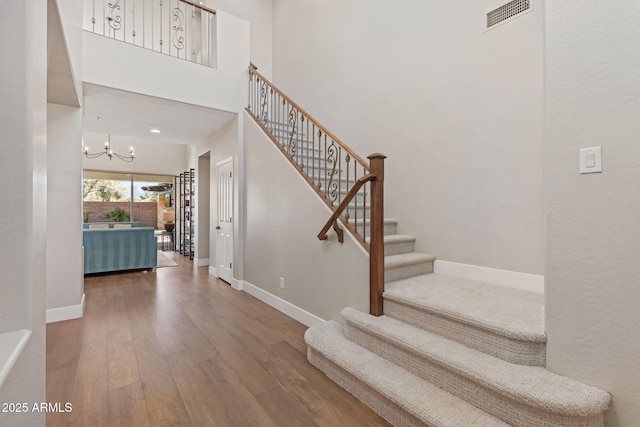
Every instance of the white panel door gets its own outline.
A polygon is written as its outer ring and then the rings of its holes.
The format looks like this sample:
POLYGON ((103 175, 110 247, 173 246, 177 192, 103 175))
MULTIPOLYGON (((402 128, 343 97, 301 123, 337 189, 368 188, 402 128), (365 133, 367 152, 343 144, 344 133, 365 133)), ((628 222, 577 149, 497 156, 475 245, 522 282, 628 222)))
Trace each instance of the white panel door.
POLYGON ((217 165, 218 194, 217 197, 218 214, 217 216, 218 224, 216 228, 217 234, 216 266, 218 277, 231 284, 233 275, 233 187, 233 182, 232 159, 229 159, 217 165))

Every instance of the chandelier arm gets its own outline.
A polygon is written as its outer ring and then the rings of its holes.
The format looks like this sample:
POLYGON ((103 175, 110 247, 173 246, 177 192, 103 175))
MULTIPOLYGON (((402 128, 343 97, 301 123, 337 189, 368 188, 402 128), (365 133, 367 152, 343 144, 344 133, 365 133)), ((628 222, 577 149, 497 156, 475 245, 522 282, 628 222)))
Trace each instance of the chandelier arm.
POLYGON ((133 162, 134 158, 133 156, 123 156, 118 154, 114 152, 113 151, 112 155, 117 157, 122 160, 128 162, 133 162))
POLYGON ((95 153, 93 153, 83 152, 88 159, 92 159, 100 157, 108 153, 105 152, 95 153))

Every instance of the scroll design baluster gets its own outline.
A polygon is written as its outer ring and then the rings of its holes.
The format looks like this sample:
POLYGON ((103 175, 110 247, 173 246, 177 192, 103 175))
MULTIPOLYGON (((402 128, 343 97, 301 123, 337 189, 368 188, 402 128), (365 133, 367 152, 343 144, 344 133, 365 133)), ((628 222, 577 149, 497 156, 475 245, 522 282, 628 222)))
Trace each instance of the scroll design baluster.
POLYGON ((260 92, 261 117, 263 123, 266 124, 268 120, 268 111, 267 107, 268 101, 268 93, 266 81, 262 80, 260 92))
POLYGON ((183 49, 185 44, 184 31, 184 26, 183 28, 184 20, 184 15, 183 11, 179 8, 179 4, 172 9, 172 21, 176 22, 172 27, 174 32, 173 36, 172 41, 173 46, 178 50, 177 56, 179 56, 179 51, 183 49))
POLYGON ((326 174, 329 179, 326 187, 327 196, 333 205, 337 199, 338 185, 334 180, 336 176, 336 169, 338 165, 339 161, 338 156, 338 148, 333 140, 330 145, 327 149, 326 160, 328 165, 332 166, 331 170, 326 172, 326 174))
POLYGON ((289 136, 289 141, 288 148, 290 156, 295 156, 297 152, 297 141, 296 137, 297 127, 297 112, 293 106, 291 106, 288 117, 288 122, 287 122, 290 127, 289 136))
POLYGON ((85 8, 88 12, 82 27, 87 31, 192 62, 211 67, 216 65, 215 50, 215 10, 208 8, 193 0, 85 0, 85 8))
POLYGON ((331 216, 318 235, 319 239, 326 240, 329 229, 334 228, 340 242, 344 242, 344 229, 348 229, 352 236, 370 253, 370 313, 377 315, 382 314, 382 293, 384 289, 384 282, 383 203, 384 155, 374 153, 368 157, 369 161, 364 160, 343 143, 259 73, 253 65, 249 68, 249 99, 247 111, 333 212, 331 216))
POLYGON ((116 31, 121 29, 122 25, 122 16, 119 14, 122 8, 120 4, 119 5, 120 0, 115 0, 117 1, 107 3, 107 7, 110 9, 106 19, 108 24, 110 28, 114 30, 114 38, 116 31))

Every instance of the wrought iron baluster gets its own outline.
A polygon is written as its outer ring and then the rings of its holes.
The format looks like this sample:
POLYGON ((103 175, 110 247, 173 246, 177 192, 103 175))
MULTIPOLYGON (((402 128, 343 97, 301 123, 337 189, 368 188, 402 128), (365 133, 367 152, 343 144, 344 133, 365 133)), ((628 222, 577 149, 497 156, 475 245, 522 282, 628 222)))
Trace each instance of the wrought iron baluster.
MULTIPOLYGON (((338 169, 338 175, 340 184, 342 184, 342 181, 345 180, 345 179, 342 173, 342 148, 339 144, 338 147, 338 158, 339 162, 338 169)), ((337 202, 339 205, 342 199, 341 194, 341 190, 340 185, 338 185, 337 198, 337 202)), ((348 189, 348 176, 346 179, 346 185, 345 185, 348 189)))
POLYGON ((308 177, 308 161, 305 161, 304 150, 307 144, 306 139, 304 135, 305 117, 302 113, 298 112, 300 116, 300 121, 301 123, 299 135, 299 141, 300 139, 299 146, 298 157, 299 161, 303 166, 308 177))
MULTIPOLYGON (((196 18, 196 11, 195 7, 192 6, 192 18, 191 37, 191 41, 192 59, 195 63, 196 57, 196 52, 195 47, 197 46, 195 42, 195 38, 196 18)), ((201 41, 200 45, 201 51, 202 49, 202 43, 201 41)), ((202 14, 201 16, 201 22, 202 20, 202 14)))
MULTIPOLYGON (((356 209, 354 209, 354 220, 356 231, 357 233, 358 231, 358 210, 356 209)), ((354 181, 357 175, 357 170, 358 164, 355 160, 354 163, 354 181)), ((354 196, 357 197, 357 196, 358 195, 354 196)))
POLYGON ((116 0, 107 4, 110 9, 106 19, 110 28, 109 33, 109 37, 111 37, 111 30, 113 30, 113 34, 112 38, 116 39, 117 31, 122 28, 122 17, 118 13, 122 8, 120 4, 119 5, 120 0, 116 0))
MULTIPOLYGON (((346 177, 348 181, 349 177, 350 163, 351 159, 348 152, 347 152, 345 157, 346 171, 346 177)), ((345 216, 345 218, 349 223, 350 215, 350 207, 351 206, 347 205, 345 216)), ((357 201, 357 194, 356 196, 355 195, 357 201)))
POLYGON ((147 31, 145 27, 145 20, 146 22, 145 15, 145 9, 144 4, 147 2, 143 1, 142 4, 142 47, 146 47, 146 33, 147 31))
MULTIPOLYGON (((328 148, 326 153, 327 157, 327 163, 331 166, 331 170, 326 172, 329 179, 327 187, 327 194, 333 205, 336 200, 337 196, 337 191, 338 185, 335 178, 336 173, 336 169, 338 165, 338 150, 332 138, 331 143, 328 148)), ((326 133, 325 135, 325 147, 326 145, 326 133)))
MULTIPOLYGON (((273 112, 274 108, 274 103, 276 102, 277 96, 277 92, 274 96, 273 92, 273 88, 270 88, 271 93, 270 102, 270 111, 273 112)), ((273 116, 271 116, 271 123, 270 125, 272 129, 273 123, 273 116)))
POLYGON ((289 104, 290 109, 289 111, 287 123, 290 129, 289 134, 288 150, 293 159, 297 153, 296 127, 297 121, 297 113, 293 105, 289 104))
POLYGON ((253 75, 252 78, 252 92, 251 111, 253 112, 254 116, 257 116, 256 107, 257 99, 256 92, 257 84, 256 82, 257 76, 253 75))
POLYGON ((247 103, 247 107, 250 111, 251 109, 251 99, 252 81, 252 71, 250 67, 249 69, 249 86, 247 103))
MULTIPOLYGON (((321 148, 325 162, 326 164, 326 159, 325 155, 326 151, 326 138, 324 141, 324 148, 322 151, 322 131, 318 129, 319 144, 321 148)), ((325 192, 325 198, 329 199, 328 198, 327 191, 327 179, 326 174, 322 173, 322 169, 319 169, 319 173, 322 178, 324 179, 323 186, 323 192, 325 192)))
POLYGON ((151 22, 152 26, 151 37, 151 49, 154 50, 155 40, 155 18, 154 20, 155 14, 155 2, 153 2, 151 3, 152 7, 152 17, 151 22))
MULTIPOLYGON (((363 186, 363 213, 362 215, 363 219, 363 223, 366 223, 366 217, 364 207, 366 206, 367 200, 367 188, 370 184, 367 184, 363 186)), ((363 231, 363 236, 366 240, 367 238, 367 231, 369 231, 369 235, 371 234, 370 231, 372 224, 371 220, 370 222, 369 220, 369 227, 364 226, 363 231)))
POLYGON ((315 173, 316 165, 315 167, 313 144, 314 142, 312 136, 310 139, 310 119, 306 118, 306 125, 304 134, 305 146, 306 160, 308 165, 309 171, 310 169, 309 175, 311 182, 314 182, 315 173))
POLYGON ((162 54, 163 50, 163 24, 162 26, 163 20, 163 0, 161 0, 159 1, 160 7, 160 42, 159 40, 160 47, 160 51, 162 54))
POLYGON ((180 1, 178 0, 177 5, 172 11, 172 20, 175 23, 172 27, 174 32, 172 42, 169 46, 169 55, 171 55, 171 44, 176 48, 176 57, 180 57, 180 51, 185 48, 185 39, 184 35, 185 31, 183 24, 185 24, 185 14, 180 8, 180 1))
POLYGON ((92 20, 91 18, 92 26, 92 32, 95 33, 95 25, 96 21, 95 14, 95 0, 92 0, 92 20))
POLYGON ((263 79, 261 83, 260 96, 260 104, 261 108, 260 113, 260 117, 264 125, 265 123, 266 126, 267 116, 266 106, 267 104, 267 88, 266 83, 263 79))

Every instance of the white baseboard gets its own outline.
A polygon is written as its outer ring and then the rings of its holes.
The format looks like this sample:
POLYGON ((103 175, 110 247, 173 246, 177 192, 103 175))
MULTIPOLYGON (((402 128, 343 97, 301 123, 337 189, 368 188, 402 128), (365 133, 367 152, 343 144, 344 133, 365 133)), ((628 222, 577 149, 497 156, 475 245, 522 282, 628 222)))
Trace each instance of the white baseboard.
POLYGON ((208 258, 206 259, 195 259, 194 262, 198 267, 204 266, 208 266, 209 264, 209 260, 208 258))
POLYGON ((50 323, 74 319, 83 317, 84 310, 85 304, 85 294, 82 295, 81 303, 78 305, 70 306, 48 309, 46 311, 46 323, 50 323))
POLYGON ((217 271, 217 269, 215 267, 209 266, 209 275, 211 275, 217 278, 218 278, 217 271))
POLYGON ((240 291, 244 290, 243 283, 245 282, 241 281, 240 281, 234 278, 233 277, 230 284, 233 289, 240 291))
POLYGON ((308 312, 301 308, 296 306, 253 285, 245 281, 241 281, 242 286, 242 290, 262 301, 285 314, 303 324, 309 327, 315 324, 325 322, 324 320, 308 312))
POLYGON ((506 287, 544 294, 544 276, 490 268, 486 267, 436 260, 434 263, 434 273, 436 273, 489 283, 506 287))

